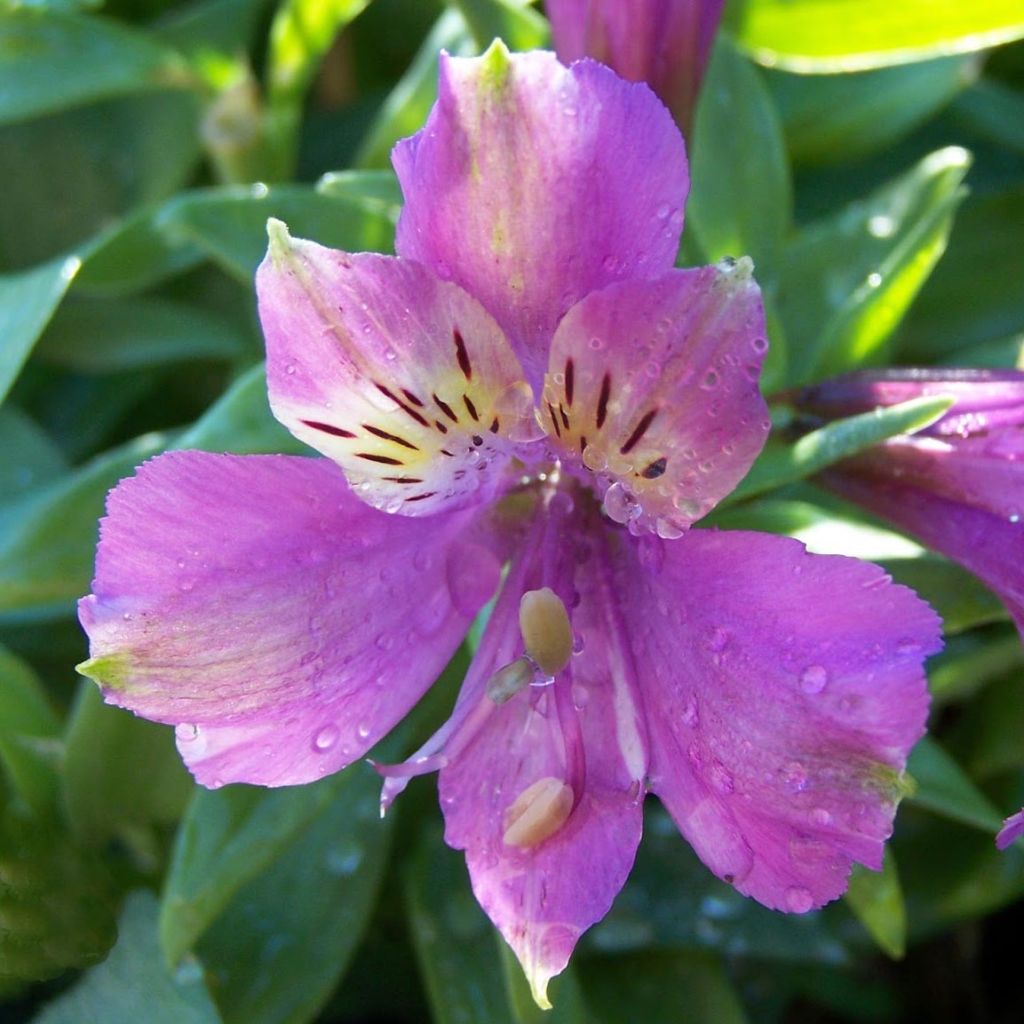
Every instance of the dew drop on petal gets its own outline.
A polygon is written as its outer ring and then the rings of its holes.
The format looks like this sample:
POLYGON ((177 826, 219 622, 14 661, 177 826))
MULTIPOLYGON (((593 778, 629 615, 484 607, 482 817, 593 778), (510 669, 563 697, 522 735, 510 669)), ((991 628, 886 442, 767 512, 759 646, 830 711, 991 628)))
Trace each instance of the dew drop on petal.
POLYGON ((655 525, 657 536, 666 540, 673 540, 683 536, 685 530, 681 528, 668 518, 664 517, 657 518, 655 525))
POLYGON ((802 690, 808 694, 818 694, 824 689, 828 681, 828 674, 826 669, 822 665, 816 664, 804 669, 800 677, 800 685, 802 690))
POLYGON ((811 819, 814 824, 821 826, 825 826, 831 823, 832 817, 830 812, 821 806, 812 810, 811 815, 811 819))
POLYGON ((789 910, 794 913, 805 913, 811 910, 814 904, 814 899, 812 893, 807 889, 803 887, 790 887, 785 893, 786 904, 789 910))
POLYGON ((336 725, 326 725, 319 730, 315 735, 313 741, 313 746, 316 751, 321 752, 325 752, 329 750, 337 743, 339 736, 339 731, 336 725))
POLYGON ((636 518, 641 514, 642 510, 636 500, 620 482, 616 481, 606 491, 603 502, 603 510, 608 517, 616 523, 625 524, 636 518))

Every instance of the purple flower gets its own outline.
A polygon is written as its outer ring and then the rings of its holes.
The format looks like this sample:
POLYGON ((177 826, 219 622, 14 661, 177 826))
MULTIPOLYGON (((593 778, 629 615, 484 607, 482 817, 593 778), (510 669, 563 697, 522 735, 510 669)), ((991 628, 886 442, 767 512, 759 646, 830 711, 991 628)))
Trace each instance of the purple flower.
POLYGON ((787 537, 686 529, 737 484, 763 444, 769 421, 756 383, 765 349, 762 303, 747 260, 692 270, 673 270, 688 182, 682 141, 669 115, 645 87, 624 82, 595 61, 564 67, 549 53, 510 56, 497 44, 481 59, 442 58, 439 100, 422 132, 398 145, 393 159, 406 197, 394 257, 337 252, 291 238, 278 222, 257 280, 274 414, 328 459, 172 453, 148 463, 112 493, 102 529, 93 594, 80 603, 94 656, 83 669, 100 681, 107 700, 177 727, 179 750, 200 783, 298 784, 337 771, 363 755, 405 714, 436 677, 487 600, 497 598, 450 721, 406 764, 384 767, 386 807, 412 775, 437 768, 448 844, 465 850, 476 896, 521 959, 540 1004, 583 930, 603 916, 628 875, 640 837, 644 793, 655 792, 712 872, 772 908, 803 913, 841 894, 853 860, 880 868, 908 751, 922 733, 928 701, 921 661, 939 646, 939 621, 928 607, 873 566, 849 558, 813 556, 787 537))
POLYGON ((826 418, 845 416, 927 395, 948 394, 956 401, 938 421, 912 436, 898 436, 832 468, 819 477, 830 489, 872 511, 973 572, 1000 596, 1020 629, 1024 632, 1024 560, 1020 556, 1024 531, 1024 371, 934 368, 862 372, 840 377, 802 391, 796 400, 799 409, 826 418))
POLYGON ((1003 827, 997 835, 995 840, 997 848, 1001 850, 1007 849, 1013 842, 1024 834, 1024 808, 1020 811, 1004 820, 1003 827))
POLYGON ((669 108, 684 131, 688 130, 713 41, 724 6, 724 0, 547 0, 546 6, 558 57, 567 64, 585 57, 595 58, 606 64, 627 80, 648 83, 669 108))

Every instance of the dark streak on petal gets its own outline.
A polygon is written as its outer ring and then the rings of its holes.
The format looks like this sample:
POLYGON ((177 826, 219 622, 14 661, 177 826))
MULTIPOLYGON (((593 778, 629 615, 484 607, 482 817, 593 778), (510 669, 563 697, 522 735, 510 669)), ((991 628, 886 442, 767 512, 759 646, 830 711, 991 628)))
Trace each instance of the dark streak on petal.
POLYGON ((564 408, 560 402, 559 407, 559 411, 562 422, 565 429, 568 430, 570 427, 570 421, 568 416, 564 408))
POLYGON ((467 395, 463 395, 464 403, 472 419, 477 422, 480 420, 475 406, 471 399, 467 395))
POLYGON ((558 438, 561 438, 561 427, 554 409, 551 403, 547 403, 547 406, 552 423, 558 438))
POLYGON ((598 402, 596 416, 596 425, 599 430, 602 427, 607 417, 607 411, 611 388, 611 378, 609 373, 605 373, 602 382, 598 402))
POLYGON ((495 417, 489 427, 489 431, 496 434, 499 429, 499 421, 498 417, 495 417))
POLYGON ((401 484, 420 484, 424 482, 421 478, 406 477, 388 476, 380 478, 386 481, 401 484))
POLYGON ((566 360, 565 371, 565 383, 564 388, 566 399, 566 404, 571 408, 573 403, 574 391, 574 363, 572 357, 566 360))
POLYGON ((658 409, 654 408, 645 413, 630 436, 620 449, 620 454, 626 454, 634 448, 642 438, 651 424, 657 414, 658 409))
POLYGON ((441 433, 446 434, 448 430, 447 426, 440 421, 435 419, 435 426, 441 433))
POLYGON ((421 494, 412 496, 404 500, 407 502, 414 502, 423 500, 434 496, 438 492, 426 492, 421 494))
POLYGON ((640 475, 647 479, 655 479, 663 475, 666 471, 667 461, 666 457, 662 456, 648 465, 640 475))
POLYGON ((393 401, 408 415, 420 424, 425 427, 429 426, 428 421, 421 415, 400 399, 389 389, 385 386, 377 382, 373 382, 380 392, 393 401))
POLYGON ((384 440, 390 441, 411 450, 419 450, 417 446, 411 442, 397 435, 388 432, 368 424, 363 424, 363 428, 372 434, 384 440))
POLYGON ((456 456, 448 450, 442 448, 440 451, 441 454, 448 457, 454 458, 456 456))
POLYGON ((347 430, 328 424, 317 421, 307 420, 304 419, 299 422, 309 427, 337 437, 350 438, 354 438, 358 435, 347 430))
POLYGON ((402 393, 411 404, 422 408, 424 404, 422 400, 416 395, 409 390, 403 388, 402 393))
POLYGON ((466 349, 465 343, 460 331, 456 328, 453 332, 453 337, 455 345, 458 364, 462 372, 468 381, 472 378, 472 368, 468 353, 466 349))
POLYGON ((399 466, 404 464, 400 460, 386 456, 377 455, 372 453, 356 452, 355 456, 369 461, 386 465, 399 466))
POLYGON ((459 422, 458 418, 456 414, 449 405, 439 398, 436 394, 432 394, 432 398, 436 404, 447 417, 455 423, 459 422))
POLYGON ((581 455, 584 453, 587 447, 587 439, 585 436, 581 435, 579 439, 579 446, 581 455))

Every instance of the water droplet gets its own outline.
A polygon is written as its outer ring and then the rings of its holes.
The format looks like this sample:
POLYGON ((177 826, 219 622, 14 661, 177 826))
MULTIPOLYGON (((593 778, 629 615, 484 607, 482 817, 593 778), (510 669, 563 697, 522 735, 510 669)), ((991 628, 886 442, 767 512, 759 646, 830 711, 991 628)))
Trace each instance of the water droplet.
POLYGON ((800 677, 800 685, 802 690, 808 694, 818 694, 824 689, 828 681, 828 674, 826 669, 822 665, 816 664, 804 669, 800 677))
POLYGON ((582 461, 584 466, 594 472, 603 472, 607 466, 607 460, 604 452, 594 445, 587 445, 582 454, 582 461))
POLYGON ((657 219, 663 220, 667 219, 673 210, 668 203, 663 203, 658 206, 656 213, 657 219))
POLYGON ((286 375, 294 375, 296 372, 296 366, 293 364, 288 364, 286 367, 286 375))
POLYGON ((888 238, 894 233, 896 225, 894 219, 888 216, 880 214, 870 217, 868 223, 868 230, 871 235, 877 238, 888 238))
POLYGON ((591 337, 588 343, 588 347, 593 351, 598 351, 602 349, 604 344, 602 340, 595 336, 596 337, 591 337))
POLYGON ((701 387, 706 390, 714 389, 719 383, 719 376, 717 372, 713 370, 709 370, 705 375, 701 383, 701 387))
POLYGON ((617 481, 606 490, 603 502, 603 510, 608 517, 615 522, 625 524, 637 518, 642 512, 641 507, 621 482, 617 481))
POLYGON ((807 889, 803 887, 790 887, 786 892, 785 896, 788 909, 794 913, 805 913, 811 910, 814 904, 814 899, 812 893, 807 889))
POLYGON ((867 282, 868 286, 872 288, 876 288, 880 286, 882 282, 882 275, 876 272, 873 272, 868 275, 867 282))
POLYGON ((814 824, 821 826, 826 826, 831 823, 832 817, 830 812, 824 808, 820 807, 812 810, 811 815, 811 819, 814 824))
POLYGON ((337 726, 332 724, 322 727, 315 735, 313 741, 314 749, 319 752, 325 752, 331 749, 336 743, 340 734, 337 726))
POLYGON ((365 723, 360 723, 357 728, 357 734, 360 739, 365 741, 370 736, 371 730, 369 725, 365 723))
POLYGON ((176 738, 179 743, 193 743, 199 738, 199 728, 196 724, 188 723, 181 723, 175 727, 175 734, 176 738))
POLYGON ((590 698, 589 690, 583 685, 577 683, 572 686, 572 698, 575 708, 580 711, 584 710, 588 705, 590 698))
POLYGON ((758 337, 751 342, 751 347, 758 353, 763 353, 767 351, 768 347, 768 342, 766 338, 758 337))

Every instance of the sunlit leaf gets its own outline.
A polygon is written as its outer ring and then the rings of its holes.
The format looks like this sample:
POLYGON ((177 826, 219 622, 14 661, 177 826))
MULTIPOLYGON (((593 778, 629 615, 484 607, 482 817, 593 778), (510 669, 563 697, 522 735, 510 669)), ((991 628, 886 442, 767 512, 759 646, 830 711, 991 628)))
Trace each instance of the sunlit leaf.
POLYGON ((854 71, 947 54, 970 52, 1024 37, 1024 12, 1018 0, 976 0, 970 4, 957 0, 902 0, 901 4, 881 0, 739 0, 729 6, 727 23, 741 43, 766 64, 802 71, 854 71))
POLYGON ((546 21, 530 4, 529 0, 452 0, 464 18, 480 51, 485 50, 495 38, 501 38, 512 50, 530 50, 549 46, 549 27, 546 21))
POLYGON ((903 956, 906 946, 906 911, 895 858, 891 849, 886 849, 882 872, 872 872, 857 864, 853 870, 845 899, 847 904, 883 951, 892 958, 898 959, 903 956))
POLYGON ((915 746, 908 763, 908 770, 916 784, 916 790, 907 798, 913 803, 954 821, 993 833, 998 831, 1002 823, 1002 817, 988 799, 974 784, 957 762, 932 737, 925 737, 915 746))

